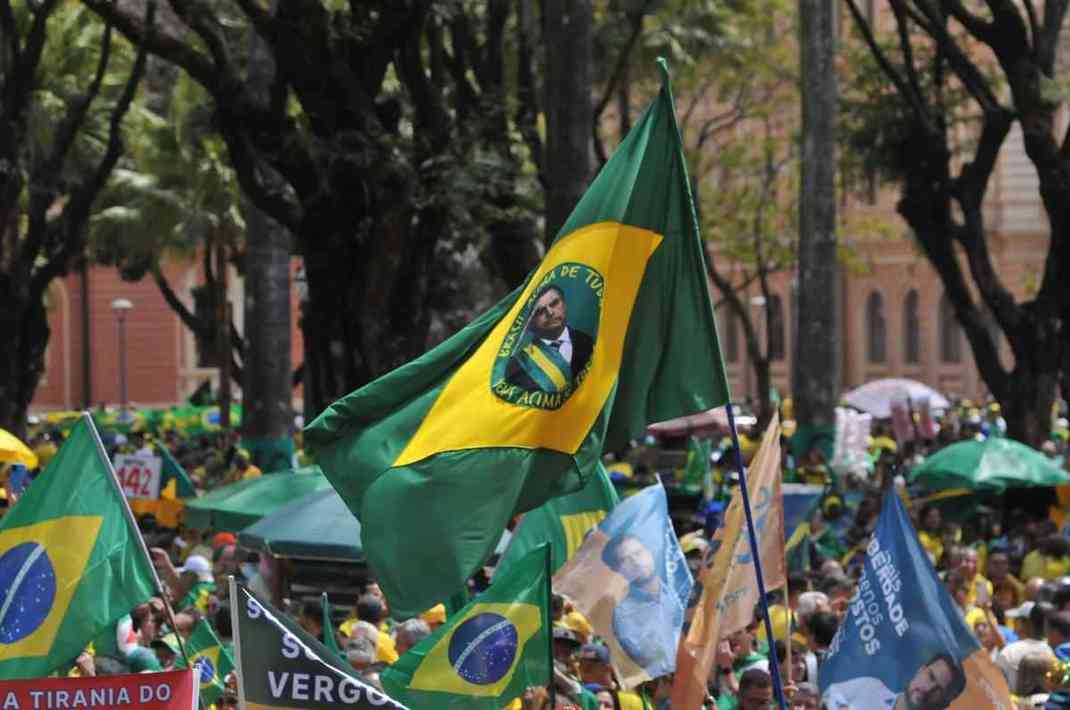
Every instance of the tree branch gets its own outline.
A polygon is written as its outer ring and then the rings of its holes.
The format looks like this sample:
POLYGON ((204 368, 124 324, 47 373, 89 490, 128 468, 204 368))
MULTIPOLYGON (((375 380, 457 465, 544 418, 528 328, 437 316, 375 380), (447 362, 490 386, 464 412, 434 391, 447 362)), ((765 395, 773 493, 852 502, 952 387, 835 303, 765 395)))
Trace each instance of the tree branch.
MULTIPOLYGON (((12 105, 4 108, 8 115, 15 116, 21 115, 34 88, 34 80, 47 37, 47 21, 56 8, 57 0, 45 0, 33 10, 33 20, 24 45, 19 55, 19 60, 12 79, 14 88, 8 98, 12 105)), ((32 2, 29 7, 34 8, 32 2)))
MULTIPOLYGON (((910 18, 934 40, 955 74, 985 112, 1002 110, 1001 105, 985 78, 971 59, 966 56, 948 31, 943 17, 937 15, 934 7, 928 4, 921 4, 924 15, 909 7, 905 9, 910 18)), ((893 0, 893 2, 900 2, 903 0, 893 0)))
POLYGON ((211 324, 198 318, 175 293, 168 280, 160 268, 158 263, 154 263, 150 270, 153 280, 168 306, 177 314, 184 325, 199 339, 211 339, 211 324))
POLYGON ((71 103, 66 114, 57 126, 51 149, 43 161, 32 166, 30 179, 29 224, 26 238, 23 245, 21 259, 25 270, 29 271, 37 257, 48 231, 45 223, 47 212, 58 196, 57 183, 61 176, 63 166, 79 132, 83 127, 89 108, 98 95, 110 61, 112 45, 112 26, 106 23, 102 38, 97 65, 94 75, 86 92, 71 103))
POLYGON ((1046 75, 1050 77, 1054 76, 1054 67, 1060 34, 1062 30, 1069 4, 1067 0, 1046 0, 1044 8, 1044 20, 1043 27, 1038 36, 1035 35, 1034 44, 1036 60, 1046 75))
POLYGON ((1022 0, 1025 7, 1029 25, 1032 44, 1034 51, 1034 58, 1040 58, 1038 53, 1040 38, 1040 31, 1039 22, 1034 2, 1034 0, 1022 0))
POLYGON ((4 41, 6 50, 9 56, 0 58, 0 70, 9 67, 14 68, 18 66, 20 59, 19 37, 13 12, 11 7, 10 0, 0 0, 0 38, 4 41))
POLYGON ((532 55, 536 43, 529 38, 529 32, 535 25, 530 15, 531 11, 530 0, 518 0, 517 55, 517 106, 515 121, 528 147, 530 158, 536 167, 539 181, 544 190, 548 184, 544 164, 544 147, 535 122, 539 114, 538 101, 532 55))
POLYGON ((941 0, 942 7, 974 36, 987 44, 992 39, 994 31, 994 24, 973 14, 962 4, 961 0, 941 0))
POLYGON ((895 69, 876 40, 871 27, 858 7, 856 0, 845 0, 858 30, 884 73, 896 88, 900 95, 909 103, 920 123, 926 126, 930 126, 927 107, 922 96, 914 94, 908 83, 895 69))
POLYGON ((139 45, 145 42, 148 50, 184 70, 214 96, 220 92, 220 77, 211 61, 192 46, 163 32, 150 31, 140 18, 124 13, 114 0, 83 0, 84 4, 104 20, 109 22, 134 44, 139 45))
MULTIPOLYGON (((52 279, 67 272, 71 259, 82 252, 85 240, 84 231, 94 201, 106 182, 123 151, 122 123, 133 101, 138 86, 144 74, 148 53, 147 42, 141 42, 131 72, 110 114, 107 146, 104 154, 90 176, 75 187, 64 206, 55 232, 59 246, 52 254, 46 256, 47 262, 34 273, 31 279, 31 287, 39 289, 42 293, 52 279)), ((156 12, 156 0, 147 0, 145 23, 150 35, 156 12)))

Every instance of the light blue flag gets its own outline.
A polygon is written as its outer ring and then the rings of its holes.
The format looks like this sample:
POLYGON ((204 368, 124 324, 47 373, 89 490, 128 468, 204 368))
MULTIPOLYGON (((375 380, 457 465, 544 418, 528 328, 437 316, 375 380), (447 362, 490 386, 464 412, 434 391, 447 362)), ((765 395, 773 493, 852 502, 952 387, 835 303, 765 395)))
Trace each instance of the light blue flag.
POLYGON ((826 706, 831 710, 938 709, 1012 708, 1006 683, 968 628, 961 614, 940 581, 920 543, 899 498, 894 492, 886 492, 878 525, 867 550, 864 571, 845 618, 820 669, 819 680, 826 706))
POLYGON ((588 619, 610 649, 610 661, 626 688, 673 671, 688 598, 693 582, 669 516, 666 495, 662 485, 647 488, 623 501, 589 534, 574 556, 553 578, 554 591, 567 596, 588 619))

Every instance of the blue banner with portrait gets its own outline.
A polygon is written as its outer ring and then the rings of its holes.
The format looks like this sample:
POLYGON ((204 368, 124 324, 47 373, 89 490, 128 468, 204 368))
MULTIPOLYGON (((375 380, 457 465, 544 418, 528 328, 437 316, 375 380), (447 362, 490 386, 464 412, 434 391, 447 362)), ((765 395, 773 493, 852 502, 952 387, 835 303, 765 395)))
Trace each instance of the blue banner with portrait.
POLYGON ((623 501, 589 534, 574 556, 553 578, 553 591, 565 595, 589 619, 598 635, 604 639, 610 650, 610 661, 624 685, 630 687, 673 671, 688 598, 693 582, 669 516, 665 489, 659 484, 647 488, 623 501))
POLYGON ((863 571, 858 587, 818 675, 823 696, 829 710, 924 709, 1012 708, 1003 674, 996 669, 966 625, 962 615, 940 581, 918 539, 898 495, 887 490, 877 527, 867 549, 863 571))

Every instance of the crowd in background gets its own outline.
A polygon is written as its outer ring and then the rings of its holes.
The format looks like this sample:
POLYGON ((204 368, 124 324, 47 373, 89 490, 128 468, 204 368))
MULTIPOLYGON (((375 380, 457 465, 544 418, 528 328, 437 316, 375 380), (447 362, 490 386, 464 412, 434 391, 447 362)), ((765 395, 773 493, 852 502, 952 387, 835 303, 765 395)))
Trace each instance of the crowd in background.
MULTIPOLYGON (((959 440, 1004 436, 1007 428, 995 405, 963 402, 938 415, 939 434, 900 446, 885 421, 874 424, 866 465, 847 471, 832 470, 822 446, 793 451, 790 420, 784 428, 784 480, 822 485, 824 491, 808 517, 805 533, 788 552, 790 575, 787 589, 770 593, 775 642, 769 644, 756 609, 755 623, 720 640, 715 668, 709 680, 708 706, 722 710, 767 708, 774 699, 770 664, 777 663, 795 709, 821 708, 818 689, 822 663, 854 592, 868 538, 877 523, 882 490, 896 490, 912 512, 919 539, 971 630, 1005 676, 1020 708, 1070 708, 1070 538, 1066 524, 1070 490, 1030 490, 1028 495, 931 497, 906 485, 911 469, 937 450, 959 440)), ((179 638, 188 638, 200 621, 206 620, 226 647, 232 640, 226 576, 233 575, 266 598, 278 597, 270 559, 240 547, 233 533, 163 527, 149 515, 138 521, 167 594, 138 607, 70 664, 69 673, 86 675, 171 669, 179 658, 179 638)), ((379 673, 446 620, 446 608, 440 605, 415 618, 397 622, 375 580, 366 578, 351 608, 339 608, 336 628, 325 629, 319 599, 283 600, 283 606, 309 633, 325 641, 330 633, 355 671, 379 688, 379 673)), ((587 620, 559 595, 553 609, 554 694, 558 708, 636 709, 668 707, 672 676, 661 677, 632 690, 617 686, 608 647, 600 642, 587 620)), ((173 429, 155 432, 104 433, 109 453, 149 453, 165 445, 189 473, 200 492, 262 474, 231 432, 188 437, 173 429)), ((693 517, 677 518, 677 531, 691 568, 697 575, 722 511, 737 482, 726 440, 714 443, 711 477, 715 487, 700 499, 693 517)), ((681 476, 662 470, 648 454, 665 442, 647 442, 615 457, 629 464, 630 485, 640 485, 659 473, 671 491, 681 476)), ((1053 434, 1040 450, 1061 466, 1070 469, 1065 408, 1053 412, 1053 434)), ((30 440, 43 469, 63 441, 58 428, 40 427, 30 440)), ((509 708, 547 708, 550 688, 531 688, 509 708)), ((752 456, 760 436, 755 427, 740 434, 745 459, 752 456)), ((219 707, 237 704, 232 677, 219 707)), ((473 594, 489 583, 487 573, 471 581, 473 594)), ((941 707, 938 687, 926 707, 941 707)), ((4 506, 17 498, 6 484, 4 506)), ((298 441, 297 463, 307 463, 298 441)))

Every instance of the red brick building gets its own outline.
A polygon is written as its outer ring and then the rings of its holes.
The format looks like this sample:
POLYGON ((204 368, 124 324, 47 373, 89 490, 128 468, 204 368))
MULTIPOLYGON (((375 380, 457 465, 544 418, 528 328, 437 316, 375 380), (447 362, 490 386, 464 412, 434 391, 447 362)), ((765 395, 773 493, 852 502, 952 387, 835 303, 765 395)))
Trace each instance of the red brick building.
MULTIPOLYGON (((193 336, 167 304, 151 277, 135 283, 122 281, 114 268, 94 267, 84 274, 76 272, 53 284, 47 297, 51 336, 44 376, 37 390, 30 410, 34 412, 82 408, 86 405, 120 404, 119 342, 117 313, 111 308, 114 299, 127 299, 134 305, 125 315, 127 393, 132 407, 168 406, 183 401, 205 381, 218 384, 218 368, 202 366, 193 336)), ((170 285, 192 311, 193 307, 192 289, 203 281, 198 263, 171 263, 164 269, 170 285)), ((236 328, 243 333, 243 282, 234 271, 230 272, 228 300, 233 309, 236 328)), ((302 361, 302 340, 298 324, 298 296, 294 287, 292 301, 292 360, 295 366, 302 361)))

